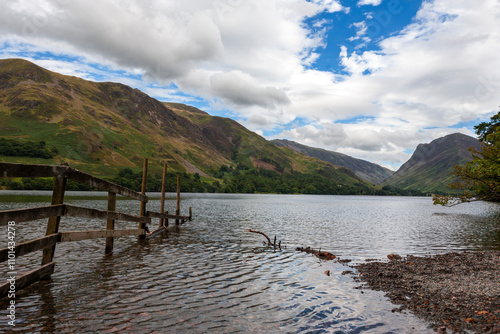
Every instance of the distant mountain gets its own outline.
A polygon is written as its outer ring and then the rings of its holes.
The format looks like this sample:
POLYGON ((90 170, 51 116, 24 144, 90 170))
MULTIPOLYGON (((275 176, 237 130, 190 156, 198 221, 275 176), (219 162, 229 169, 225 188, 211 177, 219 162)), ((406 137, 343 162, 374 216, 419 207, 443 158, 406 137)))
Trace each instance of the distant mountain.
POLYGON ((194 107, 178 103, 172 103, 164 102, 166 106, 177 114, 188 119, 198 126, 199 126, 207 141, 213 144, 228 159, 232 161, 256 168, 260 168, 280 172, 308 172, 312 171, 324 175, 329 175, 335 179, 340 180, 347 177, 350 182, 359 183, 365 183, 350 170, 342 166, 334 165, 313 157, 278 147, 271 142, 251 131, 247 129, 237 122, 228 118, 213 116, 194 107), (344 176, 334 175, 338 173, 344 176))
POLYGON ((419 190, 423 192, 435 192, 440 191, 447 192, 451 191, 448 185, 454 179, 450 175, 456 164, 463 164, 472 160, 472 154, 468 150, 470 147, 479 148, 479 141, 472 137, 459 133, 455 133, 435 140, 428 144, 419 144, 412 156, 406 163, 401 166, 399 170, 386 180, 383 184, 389 185, 404 189, 412 189, 419 190))
POLYGON ((171 170, 193 173, 216 180, 222 166, 240 170, 263 169, 289 175, 296 172, 315 173, 331 180, 341 189, 349 188, 342 186, 365 187, 369 186, 349 170, 274 145, 262 137, 230 119, 212 116, 196 108, 181 104, 161 102, 136 89, 118 83, 102 82, 93 82, 49 71, 30 62, 18 59, 0 59, 0 136, 12 140, 42 142, 56 155, 49 159, 0 155, 0 161, 45 164, 54 164, 65 162, 83 171, 106 177, 114 176, 121 167, 128 167, 136 171, 141 169, 143 157, 150 159, 150 171, 159 171, 166 161, 171 170))
POLYGON ((367 161, 351 157, 347 155, 322 149, 311 147, 287 140, 272 140, 271 142, 278 146, 291 148, 295 151, 333 164, 339 166, 343 166, 351 170, 359 177, 367 181, 375 184, 379 184, 392 175, 395 172, 388 169, 367 161))

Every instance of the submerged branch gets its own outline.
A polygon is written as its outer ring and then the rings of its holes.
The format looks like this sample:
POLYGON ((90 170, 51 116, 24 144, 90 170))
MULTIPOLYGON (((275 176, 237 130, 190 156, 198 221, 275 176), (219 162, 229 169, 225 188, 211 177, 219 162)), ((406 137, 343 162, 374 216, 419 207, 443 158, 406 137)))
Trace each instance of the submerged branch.
POLYGON ((252 229, 247 229, 246 231, 248 232, 260 234, 264 236, 267 240, 268 242, 268 246, 271 247, 278 247, 281 251, 281 241, 279 241, 278 245, 276 242, 276 235, 274 238, 274 242, 271 242, 271 239, 264 233, 260 231, 250 230, 252 229))
POLYGON ((304 247, 299 247, 295 250, 313 254, 317 257, 323 260, 332 260, 336 258, 336 256, 328 252, 323 251, 322 252, 320 248, 319 250, 311 249, 310 247, 302 248, 304 247))
POLYGON ((268 241, 269 246, 270 245, 272 244, 270 238, 264 233, 259 231, 255 231, 250 229, 245 230, 248 232, 260 234, 264 236, 265 236, 268 241))

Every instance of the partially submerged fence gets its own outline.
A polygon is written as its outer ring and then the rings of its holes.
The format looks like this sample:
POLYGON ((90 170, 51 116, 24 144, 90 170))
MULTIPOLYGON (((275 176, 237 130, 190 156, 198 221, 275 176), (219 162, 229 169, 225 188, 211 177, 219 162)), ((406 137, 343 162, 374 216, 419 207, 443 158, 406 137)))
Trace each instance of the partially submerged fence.
POLYGON ((54 187, 50 206, 0 211, 0 226, 9 226, 9 233, 15 234, 15 224, 48 218, 46 233, 43 237, 16 244, 13 237, 7 247, 0 250, 0 263, 7 261, 15 279, 0 286, 0 299, 6 297, 15 285, 16 292, 38 281, 50 278, 54 271, 55 264, 53 260, 57 243, 100 238, 106 238, 105 253, 112 253, 114 244, 114 238, 126 236, 137 236, 141 240, 167 231, 168 219, 175 219, 177 225, 181 221, 191 220, 191 208, 189 208, 189 216, 180 216, 180 175, 177 176, 177 207, 175 216, 164 212, 166 163, 163 170, 163 182, 161 196, 161 212, 146 211, 146 205, 149 199, 146 195, 146 187, 148 160, 144 159, 142 189, 140 193, 119 185, 104 180, 65 165, 52 166, 48 165, 37 165, 6 163, 0 163, 0 177, 54 177, 54 187), (108 205, 107 210, 100 210, 80 207, 64 204, 64 199, 67 180, 71 180, 108 192, 108 205), (59 232, 60 219, 65 216, 106 220, 106 230, 74 231, 59 232), (12 265, 17 257, 34 252, 43 249, 41 267, 20 275, 15 272, 12 265), (139 215, 116 212, 116 200, 118 194, 141 202, 139 215), (115 221, 125 221, 138 223, 138 229, 129 229, 115 230, 115 221), (152 218, 159 219, 159 228, 150 233, 147 225, 152 222, 152 218))

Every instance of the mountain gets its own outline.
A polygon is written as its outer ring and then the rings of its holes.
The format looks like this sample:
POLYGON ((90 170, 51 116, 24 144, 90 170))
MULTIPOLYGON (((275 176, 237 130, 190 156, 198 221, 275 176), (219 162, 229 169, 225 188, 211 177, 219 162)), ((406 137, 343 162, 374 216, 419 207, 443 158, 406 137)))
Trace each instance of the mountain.
POLYGON ((340 166, 343 166, 351 170, 359 177, 367 181, 375 184, 379 184, 392 175, 395 172, 378 165, 364 160, 354 158, 344 154, 317 148, 307 146, 288 140, 272 140, 271 142, 277 146, 290 148, 297 152, 340 166))
POLYGON ((331 164, 316 158, 312 157, 284 148, 278 147, 271 142, 251 131, 247 129, 237 122, 228 118, 213 116, 194 107, 178 103, 172 103, 164 102, 165 105, 179 115, 188 119, 200 127, 206 139, 214 145, 228 160, 256 168, 261 168, 281 173, 286 172, 316 172, 320 174, 329 175, 340 180, 346 176, 351 181, 356 182, 365 183, 350 170, 344 167, 331 164), (339 173, 345 175, 341 178, 333 175, 339 173))
POLYGON ((456 164, 463 164, 472 160, 472 153, 468 150, 470 147, 479 148, 479 141, 472 137, 459 133, 455 133, 435 140, 427 144, 419 144, 412 156, 406 163, 401 166, 399 170, 386 180, 384 184, 393 186, 404 189, 412 189, 419 190, 423 192, 448 192, 451 190, 447 185, 452 182, 453 178, 450 174, 453 171, 456 164))
MULTIPOLYGON (((206 141, 200 129, 187 119, 180 117, 161 103, 140 91, 121 84, 105 82, 101 83, 92 82, 51 72, 27 61, 15 59, 0 60, 0 114, 3 121, 0 130, 0 136, 8 138, 27 139, 36 141, 43 140, 48 146, 56 148, 60 155, 50 163, 57 163, 57 158, 89 172, 100 174, 109 174, 116 166, 129 167, 141 167, 143 157, 158 160, 167 161, 174 169, 189 170, 192 164, 198 159, 205 161, 207 166, 227 163, 226 159, 206 141), (206 151, 211 153, 208 157, 206 151)), ((26 161, 36 163, 40 161, 26 161)))
POLYGON ((157 173, 166 161, 172 170, 195 173, 213 180, 222 166, 243 170, 262 169, 291 175, 296 172, 315 173, 334 181, 340 185, 368 185, 349 170, 277 146, 232 120, 221 117, 215 117, 193 107, 181 104, 161 102, 136 89, 118 83, 94 82, 49 71, 30 62, 18 59, 5 59, 0 61, 0 137, 13 140, 41 142, 55 153, 49 160, 38 157, 0 156, 0 161, 46 164, 65 162, 83 171, 105 177, 112 177, 124 166, 136 171, 141 169, 143 158, 150 159, 150 170, 157 173))

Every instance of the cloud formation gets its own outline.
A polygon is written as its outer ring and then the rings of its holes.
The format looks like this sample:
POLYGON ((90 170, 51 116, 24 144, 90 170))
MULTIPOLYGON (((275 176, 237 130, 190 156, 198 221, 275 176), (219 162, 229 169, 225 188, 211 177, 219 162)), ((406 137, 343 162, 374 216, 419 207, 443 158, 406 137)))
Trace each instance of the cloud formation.
POLYGON ((32 60, 53 70, 90 79, 98 77, 126 83, 162 98, 174 97, 189 104, 189 97, 206 101, 210 110, 231 110, 232 116, 254 131, 277 138, 285 137, 309 145, 338 151, 395 167, 406 160, 416 145, 456 131, 472 134, 463 124, 485 118, 497 110, 500 91, 500 27, 497 22, 500 12, 498 1, 435 0, 423 3, 412 23, 388 37, 383 37, 379 30, 401 15, 404 4, 397 0, 360 0, 356 6, 375 5, 365 21, 351 23, 356 31, 355 36, 346 36, 346 45, 327 45, 327 35, 337 33, 335 15, 347 15, 351 9, 344 7, 336 0, 213 0, 168 1, 110 0, 97 2, 73 0, 3 1, 0 16, 0 44, 5 45, 0 57, 33 54, 32 60), (338 63, 339 70, 315 69, 315 64, 326 57, 338 63), (377 48, 365 49, 366 42, 378 42, 377 48), (349 48, 347 43, 358 43, 356 48, 349 48))
MULTIPOLYGON (((500 52, 499 27, 495 22, 500 10, 497 1, 486 1, 476 6, 464 1, 437 0, 432 3, 424 3, 417 16, 416 21, 408 26, 399 34, 380 41, 380 50, 348 53, 347 48, 341 46, 340 61, 348 73, 344 78, 329 85, 324 80, 322 102, 310 99, 300 108, 307 110, 314 109, 319 120, 334 122, 354 116, 370 116, 370 120, 341 125, 347 136, 334 143, 317 141, 316 145, 380 162, 391 161, 395 167, 409 157, 407 151, 414 149, 419 142, 428 142, 440 136, 459 131, 471 135, 472 131, 459 125, 481 118, 485 119, 497 110, 500 93, 500 60, 493 57, 500 52)), ((285 133, 287 137, 303 143, 312 137, 296 129, 285 133)), ((327 131, 319 122, 313 126, 322 131, 327 131)))
POLYGON ((382 0, 361 0, 358 2, 358 6, 367 5, 377 6, 381 4, 382 2, 382 0))

